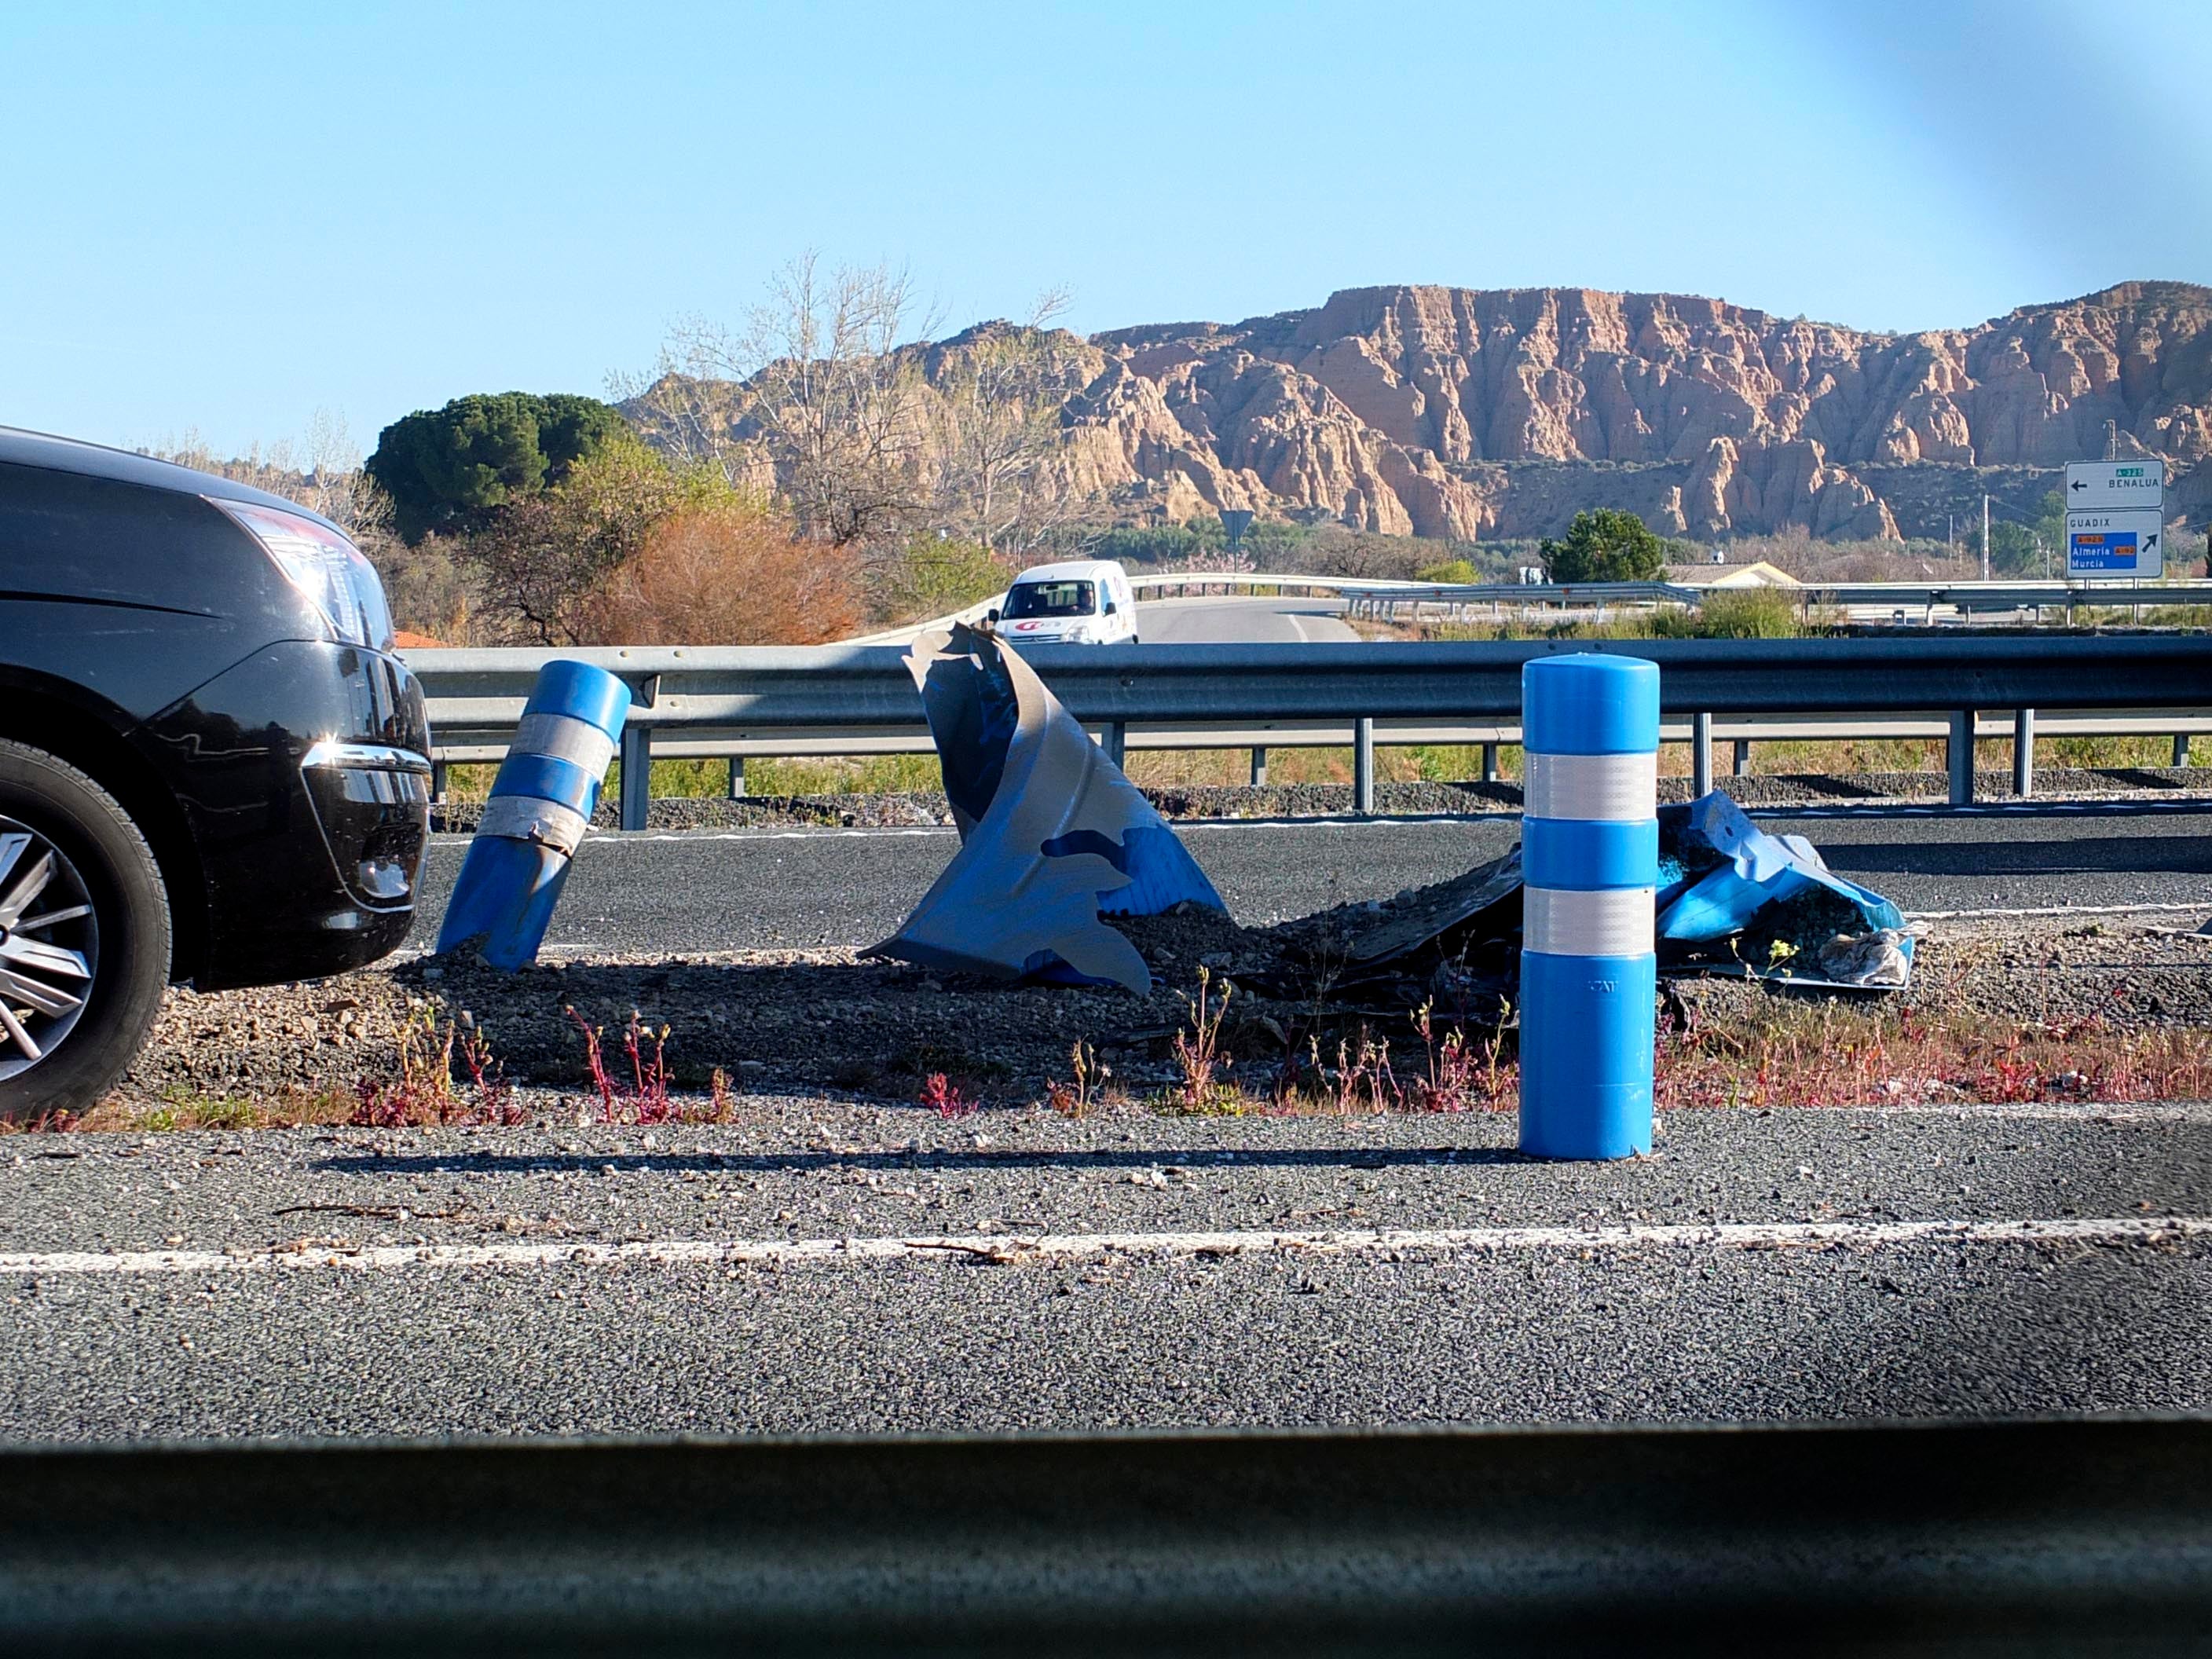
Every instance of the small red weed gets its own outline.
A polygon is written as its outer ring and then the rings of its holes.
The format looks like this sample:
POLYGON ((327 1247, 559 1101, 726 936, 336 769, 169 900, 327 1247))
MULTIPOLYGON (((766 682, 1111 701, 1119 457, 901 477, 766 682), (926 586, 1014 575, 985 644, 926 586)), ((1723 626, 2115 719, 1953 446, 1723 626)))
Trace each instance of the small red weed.
POLYGON ((944 1119, 953 1120, 972 1115, 978 1108, 978 1103, 964 1093, 959 1084, 951 1080, 943 1073, 932 1073, 925 1079, 917 1097, 919 1104, 935 1109, 944 1119))

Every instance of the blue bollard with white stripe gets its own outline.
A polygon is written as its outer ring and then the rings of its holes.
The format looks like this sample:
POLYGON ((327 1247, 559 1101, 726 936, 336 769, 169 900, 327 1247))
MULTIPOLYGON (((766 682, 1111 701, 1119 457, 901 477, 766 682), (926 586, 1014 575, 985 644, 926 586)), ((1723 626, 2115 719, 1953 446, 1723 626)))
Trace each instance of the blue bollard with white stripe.
POLYGON ((557 659, 544 665, 493 787, 447 906, 437 947, 441 954, 482 935, 481 958, 489 965, 510 973, 534 960, 592 814, 629 708, 631 695, 621 679, 594 666, 557 659))
POLYGON ((1531 659, 1522 672, 1525 763, 1519 1147, 1531 1156, 1565 1159, 1614 1159, 1650 1152, 1652 1139, 1656 975, 1654 910, 1657 858, 1656 782, 1659 726, 1659 669, 1650 661, 1615 655, 1579 653, 1531 659))

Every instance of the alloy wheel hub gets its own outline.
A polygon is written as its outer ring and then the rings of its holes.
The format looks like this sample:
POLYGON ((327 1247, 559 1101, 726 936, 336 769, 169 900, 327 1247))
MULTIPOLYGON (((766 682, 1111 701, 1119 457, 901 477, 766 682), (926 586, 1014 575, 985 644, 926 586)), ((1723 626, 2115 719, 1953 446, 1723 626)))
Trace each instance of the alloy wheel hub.
POLYGON ((23 1072, 52 1053, 69 1036, 84 1011, 98 963, 98 927, 87 886, 74 864, 43 835, 15 820, 0 816, 0 1080, 23 1072))

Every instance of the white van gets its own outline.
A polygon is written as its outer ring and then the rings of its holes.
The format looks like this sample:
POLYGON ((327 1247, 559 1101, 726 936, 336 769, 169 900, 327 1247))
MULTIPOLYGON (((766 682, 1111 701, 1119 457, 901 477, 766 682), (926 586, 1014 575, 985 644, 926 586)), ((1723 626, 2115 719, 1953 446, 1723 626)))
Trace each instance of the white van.
POLYGON ((1134 602, 1127 574, 1118 563, 1109 561, 1079 561, 1039 566, 1023 572, 1016 578, 994 617, 999 633, 1017 646, 1030 642, 1100 643, 1139 643, 1134 602))

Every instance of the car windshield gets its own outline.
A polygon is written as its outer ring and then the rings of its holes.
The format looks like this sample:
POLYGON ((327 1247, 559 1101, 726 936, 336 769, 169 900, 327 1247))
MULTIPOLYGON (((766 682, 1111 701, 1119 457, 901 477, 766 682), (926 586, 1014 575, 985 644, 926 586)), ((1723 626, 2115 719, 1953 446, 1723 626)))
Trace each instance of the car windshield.
POLYGON ((1085 580, 1018 583, 1010 590, 1002 614, 1008 618, 1088 617, 1095 613, 1094 584, 1085 580))

